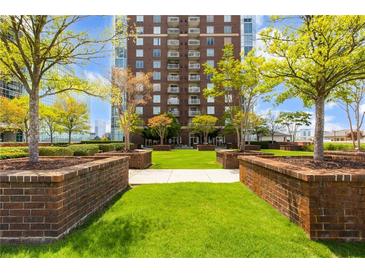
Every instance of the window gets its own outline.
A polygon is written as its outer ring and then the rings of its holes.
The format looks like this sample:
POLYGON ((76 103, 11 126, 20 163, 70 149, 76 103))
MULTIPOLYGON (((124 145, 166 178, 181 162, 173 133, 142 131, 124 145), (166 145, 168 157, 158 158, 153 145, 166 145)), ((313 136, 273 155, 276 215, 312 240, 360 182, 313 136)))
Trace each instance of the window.
POLYGON ((144 67, 144 61, 142 60, 136 60, 136 68, 139 69, 143 69, 144 67))
POLYGON ((207 103, 214 103, 215 99, 213 96, 208 96, 207 99, 207 103))
POLYGON ((137 34, 143 34, 144 32, 144 27, 136 27, 136 30, 137 34))
POLYGON ((232 33, 232 27, 230 26, 224 26, 224 33, 232 33))
POLYGON ((214 15, 207 15, 206 20, 208 22, 214 22, 214 15))
POLYGON ((139 22, 143 22, 144 20, 144 16, 136 16, 136 21, 139 22))
POLYGON ((144 42, 144 39, 142 38, 137 38, 136 41, 136 45, 139 46, 143 46, 144 42))
POLYGON ((231 44, 232 44, 232 38, 230 37, 224 37, 224 45, 231 44))
POLYGON ((212 74, 208 74, 206 79, 207 79, 208 82, 210 82, 213 75, 212 74))
POLYGON ((160 114, 160 110, 161 112, 160 107, 155 107, 157 106, 153 107, 153 115, 157 115, 160 114))
POLYGON ((207 45, 211 46, 214 45, 214 38, 212 37, 207 37, 207 45))
POLYGON ((215 114, 215 107, 213 106, 208 106, 207 109, 207 114, 211 114, 209 115, 215 114))
POLYGON ((141 106, 137 106, 136 109, 136 114, 141 115, 143 114, 143 107, 141 106))
POLYGON ((214 86, 214 84, 212 83, 208 83, 207 86, 208 89, 212 89, 214 86))
POLYGON ((214 49, 212 48, 208 48, 207 51, 207 56, 210 57, 214 56, 214 49))
POLYGON ((253 50, 252 49, 252 47, 250 46, 245 46, 244 49, 244 54, 247 55, 249 51, 253 50))
POLYGON ((225 103, 231 103, 232 101, 232 94, 229 94, 225 95, 225 103))
POLYGON ((214 60, 207 60, 206 64, 207 63, 209 65, 214 67, 215 65, 215 64, 214 60))
POLYGON ((143 57, 143 49, 137 49, 136 52, 136 57, 143 57))
POLYGON ((231 22, 231 15, 225 15, 224 18, 224 22, 231 22))
POLYGON ((156 23, 161 23, 161 16, 157 15, 159 16, 153 16, 153 22, 156 23))
POLYGON ((154 83, 153 86, 153 91, 156 92, 160 92, 161 90, 161 84, 159 83, 154 83))
POLYGON ((159 38, 153 38, 153 45, 156 46, 160 46, 161 44, 161 39, 159 38))
POLYGON ((252 23, 244 23, 244 33, 252 33, 252 23))
POLYGON ((207 33, 209 34, 213 34, 214 32, 214 26, 207 26, 207 33))
POLYGON ((160 57, 161 55, 161 50, 159 49, 153 49, 153 57, 160 57))
POLYGON ((142 77, 144 73, 142 72, 136 72, 136 77, 142 77))
POLYGON ((159 27, 153 27, 153 33, 156 34, 161 34, 161 27, 157 26, 159 27))
POLYGON ((153 61, 153 68, 161 68, 161 61, 153 61))
POLYGON ((154 71, 153 74, 153 80, 161 80, 161 73, 159 72, 154 71))
POLYGON ((153 95, 153 103, 160 103, 161 102, 161 98, 160 95, 153 95))

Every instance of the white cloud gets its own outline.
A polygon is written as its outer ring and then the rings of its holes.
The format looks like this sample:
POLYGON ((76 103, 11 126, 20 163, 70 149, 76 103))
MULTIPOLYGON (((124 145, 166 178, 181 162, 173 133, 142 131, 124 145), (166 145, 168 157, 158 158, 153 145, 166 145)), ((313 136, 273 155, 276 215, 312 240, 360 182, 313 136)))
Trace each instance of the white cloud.
POLYGON ((83 71, 84 78, 88 80, 88 81, 95 82, 99 82, 99 81, 105 84, 108 84, 109 82, 109 80, 101 74, 99 73, 86 70, 83 71))
POLYGON ((256 18, 256 28, 259 29, 263 26, 264 22, 264 16, 262 15, 257 15, 256 18))
POLYGON ((326 102, 325 108, 328 109, 332 109, 338 106, 339 105, 335 102, 328 102, 327 104, 326 102))

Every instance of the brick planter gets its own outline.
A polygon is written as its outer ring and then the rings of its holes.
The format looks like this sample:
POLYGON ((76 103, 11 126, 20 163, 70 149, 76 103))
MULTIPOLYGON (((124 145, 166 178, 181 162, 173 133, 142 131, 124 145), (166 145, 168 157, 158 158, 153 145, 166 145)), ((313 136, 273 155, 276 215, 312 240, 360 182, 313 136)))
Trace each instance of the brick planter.
POLYGON ((197 150, 200 151, 214 151, 216 147, 215 146, 215 145, 204 144, 200 144, 198 145, 197 146, 197 150))
POLYGON ((171 149, 171 145, 153 145, 153 150, 156 151, 170 151, 171 149))
POLYGON ((134 169, 145 169, 151 166, 152 162, 152 151, 148 150, 134 150, 130 152, 116 151, 114 151, 102 153, 98 153, 97 156, 125 156, 129 157, 129 168, 134 169))
POLYGON ((82 164, 54 170, 31 171, 23 170, 0 171, 0 243, 42 243, 54 241, 69 233, 74 228, 85 221, 87 217, 104 207, 109 201, 128 187, 128 157, 88 157, 96 160, 82 164))
POLYGON ((279 148, 280 150, 293 151, 299 151, 303 150, 303 146, 297 145, 280 145, 279 148))
POLYGON ((346 151, 325 151, 325 156, 329 156, 336 159, 346 159, 356 161, 365 161, 365 152, 346 151))
POLYGON ((277 157, 268 157, 245 156, 240 158, 240 180, 259 196, 270 204, 293 222, 301 226, 312 240, 333 240, 356 241, 365 241, 365 170, 358 169, 352 173, 343 173, 327 171, 323 172, 307 169, 298 170, 296 166, 274 160, 277 157))
POLYGON ((268 149, 280 149, 280 145, 277 143, 269 143, 268 145, 268 149))
POLYGON ((216 160, 222 165, 224 169, 238 169, 239 167, 239 161, 237 157, 247 155, 245 156, 252 155, 274 155, 270 153, 266 153, 258 151, 248 151, 242 152, 235 150, 220 150, 216 152, 216 160))

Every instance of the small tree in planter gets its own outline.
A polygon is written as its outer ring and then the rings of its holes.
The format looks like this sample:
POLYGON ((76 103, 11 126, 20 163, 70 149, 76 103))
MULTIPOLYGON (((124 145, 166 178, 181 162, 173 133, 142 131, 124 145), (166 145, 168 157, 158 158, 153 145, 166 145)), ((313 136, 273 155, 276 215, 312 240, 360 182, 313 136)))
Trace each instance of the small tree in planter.
POLYGON ((136 107, 144 105, 151 100, 152 85, 150 81, 151 75, 150 73, 145 74, 141 73, 135 76, 132 71, 128 69, 118 68, 112 68, 112 90, 110 100, 112 105, 117 109, 119 117, 119 124, 123 132, 125 139, 125 144, 124 151, 130 151, 130 134, 135 131, 140 123, 139 115, 136 112, 136 107))
POLYGON ((278 123, 286 127, 290 136, 291 136, 291 141, 295 143, 297 131, 300 126, 307 126, 311 125, 311 114, 306 112, 301 111, 297 111, 295 112, 281 112, 277 120, 278 123))
POLYGON ((60 109, 56 108, 55 105, 47 106, 49 105, 45 105, 40 109, 41 117, 42 117, 41 121, 41 125, 44 130, 46 133, 50 138, 50 143, 53 143, 54 138, 54 134, 61 131, 60 122, 61 118, 61 114, 60 109))
POLYGON ((218 118, 211 115, 197 115, 199 116, 195 116, 192 120, 192 125, 191 127, 194 132, 201 133, 203 134, 203 142, 204 144, 208 144, 208 135, 213 132, 214 132, 216 123, 217 123, 218 119, 218 118))
POLYGON ((274 137, 275 133, 282 129, 284 127, 279 123, 278 119, 278 115, 276 115, 270 111, 269 111, 266 116, 266 121, 268 128, 269 133, 271 137, 271 142, 273 145, 274 141, 274 137))
POLYGON ((164 139, 166 135, 167 131, 167 130, 171 125, 173 121, 173 119, 167 115, 165 114, 160 114, 162 115, 155 116, 149 119, 148 122, 148 126, 153 130, 154 130, 159 137, 160 139, 160 145, 163 145, 164 139))
POLYGON ((252 134, 256 136, 256 141, 260 142, 260 137, 267 135, 269 132, 269 130, 265 119, 262 117, 252 112, 252 113, 249 114, 249 127, 252 133, 252 134))

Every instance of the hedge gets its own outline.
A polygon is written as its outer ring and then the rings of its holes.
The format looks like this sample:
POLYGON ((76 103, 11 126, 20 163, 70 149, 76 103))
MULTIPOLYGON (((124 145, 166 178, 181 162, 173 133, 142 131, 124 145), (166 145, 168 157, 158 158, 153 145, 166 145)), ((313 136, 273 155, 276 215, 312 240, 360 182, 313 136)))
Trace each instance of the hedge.
MULTIPOLYGON (((269 144, 272 144, 272 141, 250 141, 250 144, 253 145, 260 145, 261 147, 261 149, 267 149, 269 148, 269 144)), ((276 141, 273 142, 276 143, 276 141)))
POLYGON ((28 156, 28 153, 23 149, 16 147, 1 147, 0 150, 0 160, 5 159, 15 158, 26 157, 28 156))
POLYGON ((106 144, 98 144, 99 150, 103 151, 104 152, 112 151, 116 150, 116 145, 118 144, 108 143, 106 144))
MULTIPOLYGON (((354 149, 352 143, 341 143, 331 142, 327 142, 325 143, 324 144, 324 150, 333 151, 353 151, 354 149)), ((308 151, 312 151, 314 150, 314 146, 315 145, 312 144, 304 146, 304 150, 308 151)), ((365 144, 361 144, 361 149, 365 150, 365 144)))
POLYGON ((97 153, 99 152, 99 145, 95 144, 81 144, 79 145, 71 145, 67 147, 73 151, 73 155, 76 156, 92 156, 97 153))
POLYGON ((83 144, 102 144, 117 143, 121 143, 121 141, 117 141, 105 140, 89 140, 85 141, 81 141, 80 143, 83 144))
POLYGON ((73 156, 73 152, 70 148, 66 147, 56 147, 50 146, 48 147, 39 147, 39 155, 42 156, 73 156))

